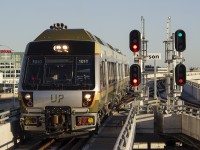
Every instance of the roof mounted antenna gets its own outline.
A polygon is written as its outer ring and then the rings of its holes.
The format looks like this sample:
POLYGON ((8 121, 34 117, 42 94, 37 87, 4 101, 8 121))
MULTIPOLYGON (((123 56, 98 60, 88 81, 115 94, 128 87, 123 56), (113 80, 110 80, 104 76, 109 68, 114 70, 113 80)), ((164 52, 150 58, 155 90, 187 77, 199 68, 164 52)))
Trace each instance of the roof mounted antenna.
POLYGON ((62 23, 55 23, 54 25, 50 26, 50 29, 55 30, 62 30, 67 29, 67 26, 62 23))

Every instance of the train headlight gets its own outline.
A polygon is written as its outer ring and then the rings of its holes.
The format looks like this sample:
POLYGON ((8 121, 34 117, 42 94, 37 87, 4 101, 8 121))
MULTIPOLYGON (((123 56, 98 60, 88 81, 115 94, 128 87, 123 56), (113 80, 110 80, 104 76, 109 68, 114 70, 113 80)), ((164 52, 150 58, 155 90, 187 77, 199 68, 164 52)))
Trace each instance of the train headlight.
POLYGON ((91 94, 85 94, 84 98, 88 101, 91 101, 91 94))
POLYGON ((24 106, 29 107, 33 107, 33 93, 31 92, 22 92, 21 94, 21 98, 24 105, 24 106))
POLYGON ((69 46, 66 44, 57 44, 53 46, 53 50, 59 53, 68 53, 69 51, 69 46))
POLYGON ((24 98, 27 100, 30 100, 31 99, 31 95, 28 93, 27 93, 24 98))
POLYGON ((88 92, 83 92, 82 95, 82 105, 83 107, 87 107, 91 106, 92 103, 94 98, 94 92, 92 91, 88 92))

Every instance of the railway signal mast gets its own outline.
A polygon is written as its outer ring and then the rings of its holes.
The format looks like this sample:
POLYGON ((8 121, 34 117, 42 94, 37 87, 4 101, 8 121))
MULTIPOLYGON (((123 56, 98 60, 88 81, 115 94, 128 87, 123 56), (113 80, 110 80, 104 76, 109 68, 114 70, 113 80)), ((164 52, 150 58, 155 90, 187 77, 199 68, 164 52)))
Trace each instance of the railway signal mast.
MULTIPOLYGON (((140 31, 136 30, 132 30, 130 33, 129 38, 129 44, 130 50, 134 53, 134 57, 137 56, 137 55, 141 48, 141 35, 140 31)), ((130 71, 130 84, 134 87, 134 91, 138 91, 138 87, 141 81, 141 68, 139 64, 133 64, 132 66, 131 64, 130 71)))
POLYGON ((144 19, 145 18, 141 17, 142 27, 142 32, 141 34, 139 30, 133 30, 130 32, 129 39, 129 46, 131 51, 133 52, 134 56, 134 62, 137 64, 133 64, 130 68, 130 84, 134 87, 134 91, 140 93, 140 98, 143 99, 143 96, 147 96, 146 87, 146 80, 144 72, 143 73, 144 68, 144 64, 146 60, 147 54, 147 41, 145 40, 144 31, 144 19), (136 74, 138 78, 136 80, 134 77, 136 74), (142 83, 141 85, 139 84, 142 83))
POLYGON ((175 34, 173 33, 171 37, 170 33, 170 29, 171 17, 168 17, 167 22, 167 41, 163 41, 165 42, 165 61, 167 64, 168 68, 168 72, 166 78, 166 83, 167 105, 167 109, 168 111, 171 104, 171 99, 173 102, 172 106, 173 104, 174 106, 174 100, 177 100, 176 97, 179 96, 182 91, 182 87, 186 82, 186 68, 184 64, 182 63, 185 61, 182 55, 182 53, 186 48, 186 35, 184 31, 180 29, 175 32, 175 34), (173 97, 171 97, 170 92, 171 91, 170 86, 170 80, 171 76, 170 74, 171 68, 169 67, 173 66, 173 89, 172 91, 173 97), (170 56, 170 52, 172 52, 172 53, 170 56), (172 56, 172 58, 169 57, 172 56), (173 65, 170 64, 172 63, 173 65), (172 42, 172 46, 171 44, 172 42), (178 61, 178 65, 177 63, 178 61))
MULTIPOLYGON (((174 74, 175 76, 174 80, 175 80, 176 85, 178 85, 178 87, 177 87, 179 94, 182 90, 182 86, 186 83, 186 68, 184 64, 183 63, 184 59, 183 58, 182 53, 186 48, 186 36, 185 31, 184 31, 180 29, 176 31, 175 34, 174 41, 175 39, 175 48, 178 54, 176 57, 173 58, 181 60, 180 61, 180 63, 175 66, 174 74)), ((176 93, 176 90, 173 91, 176 93)))

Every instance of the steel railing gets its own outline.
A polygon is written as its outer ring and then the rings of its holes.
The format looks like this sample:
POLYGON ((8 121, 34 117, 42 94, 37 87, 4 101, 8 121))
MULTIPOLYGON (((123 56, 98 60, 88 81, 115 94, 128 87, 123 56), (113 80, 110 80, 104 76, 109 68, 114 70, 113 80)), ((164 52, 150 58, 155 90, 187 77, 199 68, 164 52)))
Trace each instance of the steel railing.
POLYGON ((114 146, 114 150, 121 150, 128 149, 132 149, 134 141, 135 136, 136 122, 136 114, 138 107, 136 106, 134 106, 134 101, 132 104, 131 110, 129 112, 128 116, 124 125, 120 133, 114 146))
POLYGON ((7 122, 12 120, 14 118, 20 115, 20 108, 13 108, 15 109, 11 109, 0 113, 0 124, 3 124, 7 122))

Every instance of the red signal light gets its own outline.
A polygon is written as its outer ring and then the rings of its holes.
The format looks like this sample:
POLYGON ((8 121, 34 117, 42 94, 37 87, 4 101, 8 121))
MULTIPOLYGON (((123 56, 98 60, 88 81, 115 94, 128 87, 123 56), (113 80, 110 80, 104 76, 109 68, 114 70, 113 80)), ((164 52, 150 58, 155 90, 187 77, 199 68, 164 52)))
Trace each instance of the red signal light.
POLYGON ((179 80, 180 85, 182 82, 183 84, 183 79, 181 77, 179 80))
POLYGON ((133 47, 133 52, 138 52, 138 46, 134 44, 133 47))
POLYGON ((138 79, 134 78, 133 81, 133 86, 138 86, 138 79))
POLYGON ((133 79, 133 82, 134 84, 138 82, 138 80, 137 79, 133 79))

